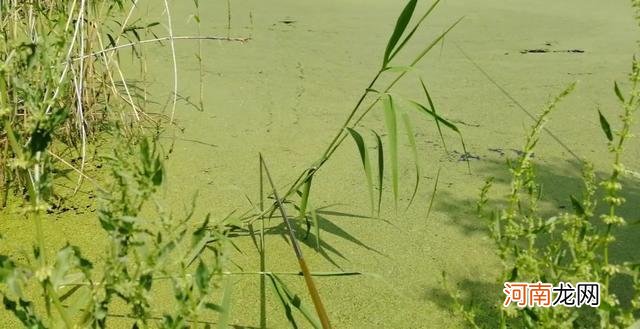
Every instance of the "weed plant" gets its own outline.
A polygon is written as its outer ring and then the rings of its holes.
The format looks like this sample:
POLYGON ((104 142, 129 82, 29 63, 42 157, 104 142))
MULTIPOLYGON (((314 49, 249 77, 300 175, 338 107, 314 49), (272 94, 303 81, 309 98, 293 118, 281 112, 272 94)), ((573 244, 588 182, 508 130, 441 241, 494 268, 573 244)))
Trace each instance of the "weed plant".
MULTIPOLYGON (((618 83, 614 83, 614 93, 621 107, 617 129, 599 112, 599 120, 608 144, 611 161, 611 172, 605 179, 598 178, 592 164, 585 160, 582 174, 584 186, 581 197, 569 195, 572 206, 572 212, 563 212, 550 216, 543 215, 538 206, 542 193, 541 185, 536 178, 535 166, 532 156, 548 117, 559 101, 570 93, 574 85, 569 86, 546 107, 528 133, 521 156, 508 164, 511 175, 511 192, 501 200, 506 206, 489 208, 489 196, 492 180, 488 179, 482 190, 477 210, 481 218, 485 219, 503 266, 498 282, 546 282, 555 285, 559 283, 600 282, 600 307, 518 307, 513 304, 507 307, 502 306, 503 299, 496 303, 500 328, 514 327, 539 328, 625 328, 638 323, 637 318, 640 307, 640 267, 634 259, 611 260, 610 247, 616 243, 616 231, 621 227, 630 223, 618 213, 625 201, 622 177, 638 177, 638 174, 628 169, 622 162, 623 149, 632 136, 631 127, 640 104, 640 61, 634 57, 629 78, 629 91, 625 93, 618 83), (613 279, 624 286, 619 291, 634 291, 629 303, 623 303, 612 287, 613 279)), ((454 309, 476 328, 489 326, 476 321, 477 312, 494 312, 465 305, 457 292, 450 291, 454 297, 454 309)))

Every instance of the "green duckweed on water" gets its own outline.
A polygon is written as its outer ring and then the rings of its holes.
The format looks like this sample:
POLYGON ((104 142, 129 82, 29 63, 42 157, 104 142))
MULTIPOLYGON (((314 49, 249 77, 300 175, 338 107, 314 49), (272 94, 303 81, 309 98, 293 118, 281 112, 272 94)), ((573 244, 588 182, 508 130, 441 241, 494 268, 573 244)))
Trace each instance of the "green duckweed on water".
MULTIPOLYGON (((577 81, 576 89, 553 110, 532 156, 538 181, 543 187, 538 211, 548 214, 572 210, 571 195, 581 196, 583 158, 593 163, 597 177, 608 177, 612 162, 597 110, 607 117, 614 130, 620 128, 618 101, 612 87, 615 80, 631 91, 627 78, 633 53, 637 50, 638 29, 627 1, 485 1, 443 0, 393 61, 404 66, 457 20, 464 17, 390 92, 397 110, 397 169, 391 146, 394 134, 381 102, 354 128, 364 141, 361 150, 350 134, 313 177, 308 208, 310 231, 292 203, 286 207, 297 228, 303 254, 312 272, 358 272, 362 275, 313 277, 334 328, 466 328, 470 325, 458 311, 442 280, 445 271, 449 287, 459 292, 462 303, 477 306, 477 324, 493 328, 503 299, 502 263, 485 222, 476 216, 476 205, 486 177, 494 177, 490 201, 504 204, 512 182, 506 159, 518 159, 529 128, 546 104, 569 84, 577 81), (465 142, 446 124, 437 127, 432 116, 420 112, 409 100, 431 105, 443 121, 459 130, 465 142), (379 150, 375 133, 384 145, 382 191, 379 196, 379 150), (364 173, 362 154, 366 154, 370 177, 364 173), (410 122, 413 138, 407 138, 405 123, 410 122), (396 169, 398 193, 393 193, 396 169)), ((155 37, 199 35, 229 37, 239 40, 175 40, 175 64, 170 40, 139 45, 144 57, 143 65, 129 48, 117 52, 122 76, 144 92, 149 117, 164 118, 156 136, 163 165, 163 183, 156 192, 163 212, 175 221, 185 217, 194 203, 193 218, 184 228, 191 234, 209 213, 212 223, 227 217, 243 229, 230 232, 219 281, 210 292, 221 305, 226 290, 230 302, 224 316, 213 311, 196 319, 214 325, 226 316, 233 327, 260 328, 262 313, 271 329, 291 326, 278 295, 268 284, 261 312, 261 276, 242 272, 297 273, 300 269, 278 212, 267 221, 263 266, 253 238, 241 220, 246 212, 260 210, 260 171, 258 154, 263 153, 278 191, 283 195, 300 174, 316 164, 368 84, 379 70, 387 43, 405 3, 394 1, 326 1, 315 3, 292 1, 199 1, 170 1, 171 31, 163 1, 139 1, 130 22, 154 23, 155 37), (171 123, 175 89, 175 112, 171 123)), ((54 190, 66 198, 42 215, 43 235, 50 256, 68 243, 78 246, 100 273, 109 237, 97 219, 103 194, 86 178, 74 196, 78 173, 72 171, 55 179, 54 190)), ((19 195, 14 195, 0 212, 1 252, 20 262, 33 262, 34 221, 25 214, 19 195)), ((129 141, 111 128, 92 136, 85 173, 104 187, 113 182, 106 157, 129 141)), ((609 252, 612 259, 637 261, 636 244, 639 225, 621 226, 616 243, 609 252)), ((159 280, 148 294, 156 317, 171 311, 174 295, 170 280, 159 280)), ((637 222, 638 183, 630 174, 622 179, 626 203, 619 208, 618 215, 637 222)), ((312 318, 316 313, 301 275, 278 275, 288 290, 298 296, 312 318)), ((130 328, 129 306, 115 298, 107 327, 130 328)), ((640 148, 634 139, 626 143, 622 160, 629 170, 636 170, 640 148)), ((7 309, 0 312, 2 328, 23 326, 7 309)), ((633 296, 617 281, 612 286, 627 307, 633 296)), ((412 24, 431 6, 431 1, 418 1, 412 24)), ((312 326, 295 307, 291 315, 301 328, 312 326)), ((385 87, 396 75, 382 75, 373 89, 385 87)), ((141 216, 156 216, 152 201, 141 209, 141 216)), ((30 283, 24 290, 38 300, 38 284, 30 283)), ((142 134, 155 134, 157 127, 146 122, 142 134)), ((46 315, 45 302, 34 302, 39 314, 46 315)), ((263 176, 263 196, 272 192, 263 176)), ((161 322, 157 317, 146 324, 152 328, 161 322)), ((265 198, 264 206, 271 206, 274 198, 265 198)), ((259 221, 251 229, 260 232, 259 221)), ((211 254, 203 261, 214 263, 211 254)), ((369 94, 366 105, 376 98, 369 94)))

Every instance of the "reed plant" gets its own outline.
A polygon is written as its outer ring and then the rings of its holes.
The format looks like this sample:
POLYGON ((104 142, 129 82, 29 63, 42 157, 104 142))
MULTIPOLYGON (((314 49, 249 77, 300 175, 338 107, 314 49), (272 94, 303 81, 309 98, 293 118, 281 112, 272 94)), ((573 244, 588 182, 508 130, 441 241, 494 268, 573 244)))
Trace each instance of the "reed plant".
MULTIPOLYGON (((288 320, 293 327, 299 326, 291 312, 297 309, 314 328, 330 328, 329 320, 323 309, 319 294, 312 282, 315 276, 337 276, 360 275, 360 272, 314 272, 306 267, 299 248, 293 248, 300 263, 299 275, 304 277, 307 282, 308 290, 317 311, 315 315, 305 308, 299 296, 292 293, 278 276, 264 268, 266 253, 264 246, 269 230, 267 222, 279 210, 289 232, 292 245, 296 246, 299 233, 295 229, 306 225, 306 238, 313 226, 316 249, 321 252, 321 230, 316 209, 311 206, 312 184, 314 179, 340 146, 350 137, 355 141, 357 153, 361 161, 370 200, 371 218, 379 216, 381 205, 385 172, 390 171, 391 190, 396 211, 399 207, 399 141, 402 131, 406 132, 415 166, 415 181, 409 201, 404 207, 409 208, 414 200, 420 184, 421 172, 413 126, 409 114, 415 111, 433 120, 444 145, 443 128, 450 130, 459 136, 462 148, 466 154, 466 148, 461 132, 456 125, 439 113, 425 82, 418 73, 416 66, 462 19, 455 21, 443 32, 437 35, 418 52, 408 64, 398 64, 396 58, 439 4, 439 0, 433 2, 422 15, 415 15, 417 0, 410 0, 404 7, 397 20, 384 52, 380 66, 349 112, 345 120, 319 159, 302 172, 281 195, 275 189, 275 183, 270 190, 263 187, 264 176, 269 174, 262 158, 260 164, 259 202, 239 219, 246 227, 231 228, 238 234, 248 233, 252 238, 260 257, 261 314, 260 319, 261 327, 265 327, 267 322, 265 293, 267 282, 271 283, 278 296, 288 320), (382 138, 383 132, 371 131, 371 134, 364 135, 360 126, 364 118, 374 110, 383 111, 384 117, 386 138, 382 138), (422 100, 411 99, 394 90, 397 83, 407 76, 413 76, 417 85, 422 91, 422 100), (376 149, 375 162, 377 169, 371 162, 367 139, 373 140, 376 149), (285 207, 292 207, 298 215, 290 218, 286 216, 285 207), (383 77, 389 77, 390 82, 382 84, 383 77), (264 202, 270 199, 275 200, 271 205, 264 202), (401 117, 402 128, 398 123, 401 117), (378 194, 373 193, 377 187, 378 194)), ((429 209, 432 205, 438 181, 437 177, 429 209)))

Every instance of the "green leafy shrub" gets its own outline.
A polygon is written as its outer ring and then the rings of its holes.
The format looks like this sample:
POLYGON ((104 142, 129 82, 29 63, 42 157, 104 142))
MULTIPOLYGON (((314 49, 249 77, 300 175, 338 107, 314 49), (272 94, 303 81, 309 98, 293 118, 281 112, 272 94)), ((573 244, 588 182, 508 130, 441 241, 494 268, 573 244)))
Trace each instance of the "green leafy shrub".
MULTIPOLYGON (((129 309, 126 313, 135 327, 146 327, 157 321, 164 328, 182 328, 201 317, 205 311, 224 312, 224 305, 213 300, 213 290, 221 286, 226 236, 215 228, 225 226, 224 222, 210 223, 208 216, 194 231, 190 215, 178 221, 163 210, 160 201, 153 195, 162 184, 164 173, 160 155, 149 140, 143 139, 135 152, 119 149, 109 160, 113 182, 103 192, 98 218, 106 237, 104 259, 97 263, 83 257, 79 248, 68 245, 51 257, 41 235, 37 236, 38 243, 29 262, 24 264, 4 255, 0 256, 0 280, 3 284, 0 289, 5 305, 25 326, 34 328, 81 327, 106 328, 111 309, 116 305, 122 310, 122 302, 129 309), (173 301, 153 300, 152 295, 160 280, 171 280, 173 301), (45 298, 41 301, 31 301, 23 291, 38 286, 45 298), (152 311, 171 304, 169 310, 159 319, 152 311), (202 253, 205 246, 212 254, 202 253), (39 306, 40 302, 44 302, 44 313, 39 306)), ((39 216, 37 208, 33 213, 35 217, 39 216)))

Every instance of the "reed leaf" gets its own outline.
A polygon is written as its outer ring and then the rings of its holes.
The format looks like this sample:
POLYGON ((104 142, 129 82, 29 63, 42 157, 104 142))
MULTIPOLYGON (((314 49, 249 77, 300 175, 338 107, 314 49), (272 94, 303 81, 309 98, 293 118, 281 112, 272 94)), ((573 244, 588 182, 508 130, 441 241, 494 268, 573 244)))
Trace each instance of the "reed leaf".
POLYGON ((379 186, 378 197, 377 214, 379 218, 380 213, 382 197, 383 184, 384 172, 384 151, 383 147, 382 140, 379 134, 374 131, 373 132, 376 138, 377 145, 378 161, 378 188, 379 186))
POLYGON ((277 275, 273 274, 269 274, 273 287, 281 302, 285 310, 286 316, 290 323, 295 328, 299 328, 292 313, 292 307, 298 310, 308 321, 314 328, 322 328, 322 327, 318 319, 314 316, 313 312, 310 312, 302 303, 302 301, 298 295, 292 293, 291 291, 277 275))
POLYGON ((462 134, 456 125, 439 115, 434 111, 419 103, 411 100, 409 101, 412 105, 422 113, 433 118, 437 122, 439 122, 451 130, 457 133, 460 139, 464 154, 468 153, 467 152, 466 145, 463 138, 462 134))
POLYGON ((397 20, 394 30, 388 42, 383 59, 383 63, 382 67, 385 68, 390 61, 392 52, 398 42, 399 41, 411 19, 417 3, 417 0, 410 0, 404 8, 397 20))
POLYGON ((420 182, 421 173, 418 154, 414 133, 411 123, 409 115, 407 113, 403 113, 402 117, 409 142, 410 148, 411 148, 414 160, 416 177, 414 188, 410 199, 405 211, 409 209, 412 204, 417 193, 420 182))
POLYGON ((346 128, 347 130, 353 138, 357 146, 360 155, 367 181, 368 189, 369 191, 371 210, 373 214, 374 208, 374 202, 373 183, 372 172, 367 149, 365 142, 361 134, 351 128, 346 128))
POLYGON ((396 115, 396 109, 391 95, 387 95, 383 100, 385 116, 385 124, 389 139, 389 150, 391 166, 392 180, 392 189, 394 197, 394 205, 397 210, 398 196, 398 182, 399 174, 398 151, 398 139, 396 115))
POLYGON ((433 206, 437 191, 439 181, 440 177, 441 170, 442 168, 440 167, 437 172, 433 190, 431 196, 429 203, 428 210, 427 208, 426 220, 428 220, 430 214, 433 206))
MULTIPOLYGON (((430 107, 435 115, 437 115, 437 113, 436 108, 425 84, 422 78, 420 78, 421 85, 426 96, 430 107)), ((442 142, 442 143, 446 153, 447 149, 445 140, 443 136, 439 120, 435 120, 438 132, 442 142)))
POLYGON ((322 248, 320 242, 321 241, 320 236, 320 230, 318 222, 318 218, 317 214, 316 209, 312 207, 311 210, 311 215, 312 221, 314 228, 315 240, 316 244, 315 247, 316 251, 321 252, 322 248))
POLYGON ((389 61, 393 59, 395 56, 404 46, 412 37, 419 27, 423 22, 431 13, 433 11, 440 1, 441 0, 436 0, 425 13, 416 24, 413 29, 409 32, 405 38, 396 49, 391 56, 390 55, 389 61))

